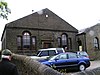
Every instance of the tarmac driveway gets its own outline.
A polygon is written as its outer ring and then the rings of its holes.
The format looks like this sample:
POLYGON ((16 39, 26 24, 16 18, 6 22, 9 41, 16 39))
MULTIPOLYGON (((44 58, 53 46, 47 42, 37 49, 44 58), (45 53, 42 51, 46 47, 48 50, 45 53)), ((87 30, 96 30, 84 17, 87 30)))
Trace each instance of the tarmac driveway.
MULTIPOLYGON (((91 63, 90 67, 86 68, 86 70, 90 70, 95 68, 100 67, 100 60, 95 60, 97 61, 90 61, 91 63)), ((71 73, 67 73, 67 75, 74 75, 72 74, 77 72, 69 72, 71 73)))

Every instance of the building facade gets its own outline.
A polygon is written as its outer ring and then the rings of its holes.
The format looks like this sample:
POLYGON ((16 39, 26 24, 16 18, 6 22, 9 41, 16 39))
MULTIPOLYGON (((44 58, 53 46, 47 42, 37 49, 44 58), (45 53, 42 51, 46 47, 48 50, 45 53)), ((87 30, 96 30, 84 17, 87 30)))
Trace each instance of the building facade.
POLYGON ((83 30, 77 35, 78 49, 80 50, 87 51, 91 59, 91 60, 100 59, 100 24, 99 23, 91 27, 87 28, 83 30), (81 47, 81 48, 80 49, 80 47, 81 47))
POLYGON ((2 49, 6 49, 7 48, 11 50, 12 52, 20 54, 24 54, 26 55, 31 54, 37 51, 38 49, 45 48, 61 47, 66 48, 66 50, 70 51, 75 50, 77 50, 78 46, 77 48, 76 36, 78 32, 79 31, 67 22, 58 16, 50 10, 46 8, 47 9, 40 10, 42 11, 35 12, 29 15, 14 21, 7 24, 6 24, 1 38, 2 44, 2 49))

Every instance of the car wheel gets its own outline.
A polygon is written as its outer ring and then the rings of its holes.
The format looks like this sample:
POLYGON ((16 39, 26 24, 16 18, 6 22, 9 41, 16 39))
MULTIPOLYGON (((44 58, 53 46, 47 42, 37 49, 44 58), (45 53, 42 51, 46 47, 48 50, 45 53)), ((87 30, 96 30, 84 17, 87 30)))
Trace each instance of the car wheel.
POLYGON ((82 71, 84 71, 86 68, 84 64, 80 64, 79 66, 79 70, 82 71))

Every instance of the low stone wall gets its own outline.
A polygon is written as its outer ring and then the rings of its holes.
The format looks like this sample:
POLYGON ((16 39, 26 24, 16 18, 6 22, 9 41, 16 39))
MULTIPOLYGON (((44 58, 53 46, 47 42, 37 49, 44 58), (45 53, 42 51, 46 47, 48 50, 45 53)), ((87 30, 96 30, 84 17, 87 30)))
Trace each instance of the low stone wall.
POLYGON ((51 68, 46 66, 31 58, 27 56, 22 55, 18 55, 14 54, 13 57, 12 62, 16 64, 19 72, 19 75, 100 75, 100 68, 99 67, 95 69, 86 71, 80 72, 69 74, 65 73, 67 74, 61 73, 51 68))
POLYGON ((31 57, 20 55, 18 55, 14 54, 13 57, 12 62, 16 64, 20 75, 64 75, 64 74, 57 71, 53 69, 42 64, 35 60, 30 58, 31 57))

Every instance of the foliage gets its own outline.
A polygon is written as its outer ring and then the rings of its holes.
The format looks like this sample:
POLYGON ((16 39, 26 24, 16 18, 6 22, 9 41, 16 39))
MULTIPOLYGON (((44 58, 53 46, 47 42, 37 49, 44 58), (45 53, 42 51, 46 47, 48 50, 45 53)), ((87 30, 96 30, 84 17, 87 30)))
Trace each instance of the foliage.
POLYGON ((2 19, 7 19, 8 21, 8 14, 11 13, 10 9, 8 7, 7 2, 1 1, 0 2, 0 17, 4 18, 2 19))

